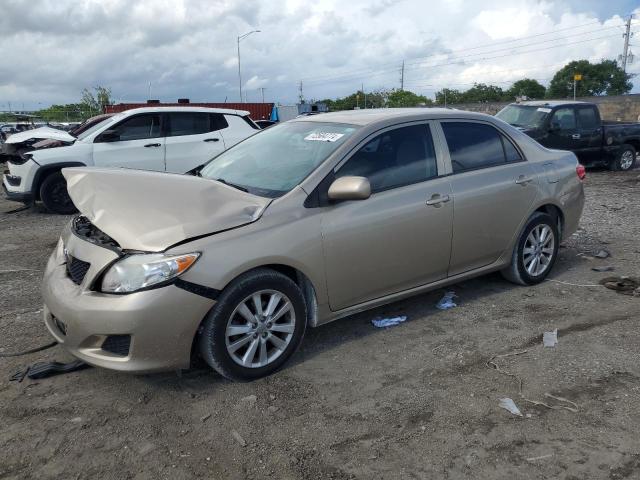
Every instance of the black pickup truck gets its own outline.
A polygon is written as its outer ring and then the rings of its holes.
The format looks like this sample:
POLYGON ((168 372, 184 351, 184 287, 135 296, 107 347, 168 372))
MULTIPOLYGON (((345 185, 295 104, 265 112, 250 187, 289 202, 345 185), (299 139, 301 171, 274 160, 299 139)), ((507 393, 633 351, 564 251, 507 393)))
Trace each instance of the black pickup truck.
POLYGON ((498 118, 520 129, 547 148, 569 150, 575 153, 581 163, 586 166, 606 165, 612 170, 629 170, 635 167, 636 154, 640 149, 640 123, 602 122, 597 106, 591 103, 572 101, 527 101, 508 105, 496 114, 498 118))

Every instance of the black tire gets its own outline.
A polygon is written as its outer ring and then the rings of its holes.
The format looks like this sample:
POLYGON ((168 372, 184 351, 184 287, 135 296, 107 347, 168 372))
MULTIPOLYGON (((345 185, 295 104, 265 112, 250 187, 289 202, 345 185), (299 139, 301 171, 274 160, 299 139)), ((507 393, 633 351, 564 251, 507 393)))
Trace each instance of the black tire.
POLYGON ((66 181, 62 173, 58 171, 50 174, 45 178, 40 187, 40 198, 47 210, 53 213, 62 214, 71 214, 77 211, 76 208, 68 194, 66 181))
POLYGON ((634 147, 627 144, 623 144, 620 148, 616 156, 609 164, 609 168, 614 171, 627 171, 631 170, 635 167, 636 161, 636 151, 634 147), (631 161, 629 164, 629 154, 631 157, 631 161))
POLYGON ((531 216, 520 237, 514 249, 509 267, 501 271, 504 278, 516 284, 523 285, 534 285, 543 281, 548 275, 552 269, 557 258, 560 239, 557 222, 557 218, 546 213, 536 212, 531 216), (546 265, 545 269, 538 274, 533 275, 527 271, 523 254, 525 245, 530 234, 539 226, 548 226, 553 234, 553 252, 550 260, 546 265))
POLYGON ((269 269, 258 269, 240 276, 229 285, 221 294, 216 305, 204 320, 198 341, 199 352, 209 366, 228 379, 238 381, 249 381, 269 375, 279 369, 298 348, 304 335, 306 327, 307 311, 304 297, 298 285, 285 275, 269 269), (239 364, 232 357, 227 348, 226 329, 232 315, 236 309, 249 297, 255 293, 265 290, 274 291, 285 296, 290 302, 295 313, 294 330, 287 346, 272 362, 262 366, 247 367, 239 364))

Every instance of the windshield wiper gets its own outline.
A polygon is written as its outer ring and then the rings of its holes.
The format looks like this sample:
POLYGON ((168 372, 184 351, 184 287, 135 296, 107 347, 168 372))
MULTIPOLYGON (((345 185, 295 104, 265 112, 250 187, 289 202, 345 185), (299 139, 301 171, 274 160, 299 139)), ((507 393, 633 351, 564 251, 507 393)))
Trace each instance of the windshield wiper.
POLYGON ((249 190, 245 187, 229 182, 222 178, 217 178, 216 181, 232 187, 244 192, 249 192, 249 190))

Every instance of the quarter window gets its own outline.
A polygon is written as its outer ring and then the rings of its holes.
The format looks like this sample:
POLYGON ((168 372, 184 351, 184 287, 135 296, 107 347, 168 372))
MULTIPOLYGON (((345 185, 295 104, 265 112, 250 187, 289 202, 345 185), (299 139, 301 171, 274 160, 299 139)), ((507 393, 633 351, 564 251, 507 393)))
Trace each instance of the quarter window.
POLYGON ((432 138, 428 125, 415 125, 388 131, 377 136, 368 142, 355 153, 336 173, 336 178, 347 176, 363 176, 369 179, 373 193, 393 188, 420 182, 437 176, 436 158, 432 138))
POLYGON ((449 150, 454 173, 489 167, 522 160, 521 156, 511 142, 491 126, 479 123, 455 122, 443 122, 442 126, 449 150))
POLYGON ((119 138, 119 141, 125 141, 154 138, 158 138, 161 136, 160 129, 160 116, 156 114, 147 114, 145 115, 137 115, 125 120, 116 126, 114 128, 116 134, 119 138))

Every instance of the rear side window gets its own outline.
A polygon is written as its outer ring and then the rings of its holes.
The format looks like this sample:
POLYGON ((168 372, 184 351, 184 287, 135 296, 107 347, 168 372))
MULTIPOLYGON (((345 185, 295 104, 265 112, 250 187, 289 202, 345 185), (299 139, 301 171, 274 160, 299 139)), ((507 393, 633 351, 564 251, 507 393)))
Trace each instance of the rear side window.
POLYGON ((119 141, 126 141, 153 138, 158 138, 161 136, 160 127, 160 115, 156 114, 145 114, 141 115, 137 115, 125 120, 113 128, 119 137, 119 141))
MULTIPOLYGON (((502 136, 496 129, 488 125, 478 123, 458 122, 443 122, 442 126, 448 146, 452 163, 452 168, 454 173, 500 165, 506 163, 505 152, 502 136)), ((510 144, 510 156, 520 158, 516 149, 505 138, 505 143, 510 144)))
POLYGON ((369 179, 371 185, 372 193, 424 181, 437 175, 436 159, 430 130, 428 125, 415 125, 388 131, 375 137, 358 150, 336 173, 336 177, 353 176, 363 176, 369 179))
POLYGON ((590 107, 586 107, 577 109, 578 117, 578 121, 580 128, 587 129, 593 129, 599 126, 597 117, 594 109, 590 107))
POLYGON ((167 136, 171 137, 175 136, 198 135, 221 129, 226 127, 226 122, 222 114, 213 114, 197 112, 176 112, 168 114, 168 121, 167 136))

